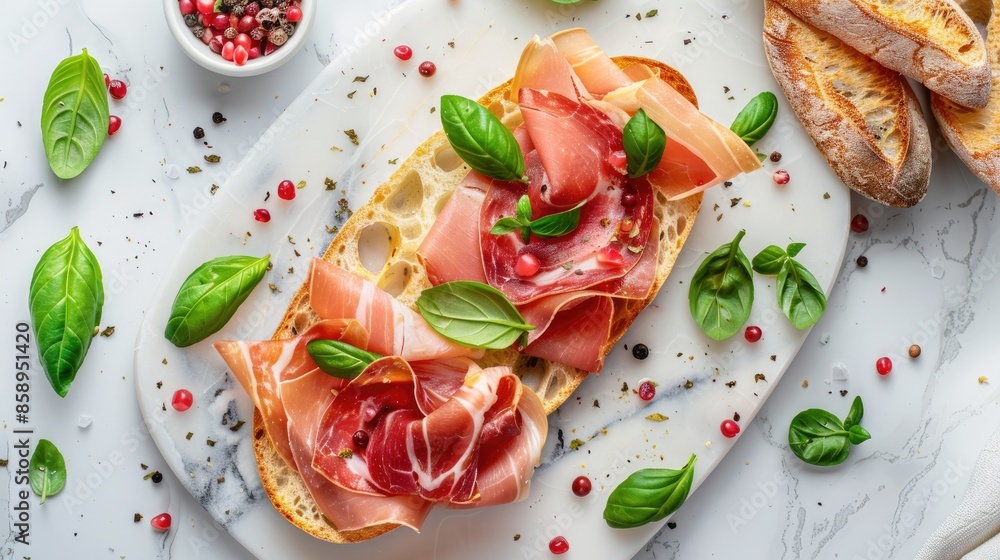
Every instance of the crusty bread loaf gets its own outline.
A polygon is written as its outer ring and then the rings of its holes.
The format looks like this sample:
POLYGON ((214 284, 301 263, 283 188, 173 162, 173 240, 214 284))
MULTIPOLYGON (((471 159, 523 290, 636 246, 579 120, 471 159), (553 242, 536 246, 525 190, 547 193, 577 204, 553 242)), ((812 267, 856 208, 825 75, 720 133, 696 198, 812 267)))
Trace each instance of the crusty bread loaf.
POLYGON ((1000 77, 1000 17, 996 14, 1000 6, 993 2, 994 10, 987 29, 987 47, 993 74, 993 88, 990 94, 988 104, 983 109, 970 109, 956 104, 940 95, 932 93, 931 100, 931 109, 938 122, 942 134, 952 149, 975 174, 1000 195, 1000 90, 997 82, 1000 77))
MULTIPOLYGON (((412 308, 421 291, 431 286, 416 256, 416 250, 451 194, 469 171, 450 147, 440 130, 418 147, 376 191, 366 204, 356 210, 337 235, 324 255, 324 259, 371 281, 412 308), (366 230, 378 233, 387 231, 391 241, 388 258, 379 271, 372 272, 362 264, 358 249, 360 238, 366 230)), ((253 422, 254 449, 263 486, 276 509, 293 524, 317 538, 338 543, 365 541, 393 529, 397 525, 385 524, 356 531, 338 532, 322 514, 296 471, 283 462, 267 436, 260 412, 255 410, 253 422)), ((605 355, 610 351, 641 310, 650 303, 668 275, 683 244, 691 231, 701 203, 701 194, 670 203, 659 192, 655 198, 655 215, 660 219, 661 231, 656 278, 653 291, 647 299, 616 304, 610 339, 602 342, 605 355)), ((553 411, 588 377, 588 372, 534 358, 526 358, 513 350, 487 351, 479 365, 512 365, 524 383, 539 395, 548 414, 553 411)), ((304 331, 319 319, 309 306, 308 285, 303 285, 294 297, 273 338, 287 338, 304 331)), ((512 129, 522 122, 518 108, 505 98, 511 84, 508 80, 478 100, 512 129)), ((640 63, 657 69, 661 77, 696 104, 693 89, 679 72, 657 61, 632 57, 617 57, 615 62, 623 68, 640 63)))
POLYGON ((850 188, 872 199, 892 206, 909 207, 920 201, 925 194, 930 180, 931 154, 929 134, 918 102, 906 79, 898 73, 885 68, 833 36, 808 24, 774 0, 765 0, 764 44, 773 73, 805 129, 833 169, 850 188))
POLYGON ((972 20, 951 0, 779 0, 791 11, 814 26, 836 36, 844 42, 889 68, 916 79, 929 88, 964 106, 981 108, 986 104, 991 83, 991 75, 984 42, 972 20))

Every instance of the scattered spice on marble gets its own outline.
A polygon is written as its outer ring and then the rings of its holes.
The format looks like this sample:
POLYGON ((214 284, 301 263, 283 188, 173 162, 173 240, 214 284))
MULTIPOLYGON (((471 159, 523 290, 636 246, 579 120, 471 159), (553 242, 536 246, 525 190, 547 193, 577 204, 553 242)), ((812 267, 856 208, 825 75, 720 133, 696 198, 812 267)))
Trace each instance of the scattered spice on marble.
POLYGON ((720 430, 723 436, 727 438, 734 438, 740 432, 740 428, 738 424, 732 420, 727 419, 722 422, 720 426, 720 430))
POLYGON ((245 423, 243 420, 239 420, 231 426, 230 425, 230 430, 234 432, 238 431, 245 423))
POLYGON ((157 471, 152 474, 151 479, 154 484, 158 484, 163 481, 163 476, 161 472, 157 471))
POLYGON ((859 268, 863 268, 867 266, 868 264, 868 259, 866 256, 862 255, 857 258, 856 263, 859 268))
POLYGON ((221 112, 217 111, 213 113, 212 118, 213 123, 217 124, 221 124, 227 120, 221 112))
POLYGON ((400 60, 406 61, 411 59, 413 53, 412 48, 407 45, 398 45, 393 51, 395 56, 400 60))
POLYGON ((765 375, 761 373, 756 373, 754 377, 755 381, 755 383, 758 382, 762 381, 766 382, 767 381, 765 375))
POLYGON ((183 388, 175 391, 172 397, 171 404, 173 408, 179 412, 187 411, 193 405, 193 396, 191 392, 183 388))
POLYGON ((192 438, 194 434, 192 432, 188 432, 185 437, 185 439, 189 440, 192 438))
POLYGON ((513 539, 515 542, 519 540, 520 540, 521 536, 520 534, 515 534, 513 537, 513 539))
POLYGON ((912 344, 908 349, 908 355, 912 358, 918 358, 921 354, 921 347, 916 344, 912 344))
POLYGON ((423 61, 418 67, 418 71, 421 76, 428 78, 434 75, 436 71, 436 66, 433 62, 429 61, 423 61))
POLYGON ((691 380, 686 380, 683 386, 684 386, 685 389, 689 389, 693 388, 694 384, 691 380))
POLYGON ((551 553, 555 555, 559 555, 564 554, 569 551, 569 544, 565 537, 561 536, 557 536, 550 541, 549 545, 549 549, 551 553))
POLYGON ((790 180, 790 176, 788 172, 784 170, 776 170, 773 175, 772 178, 775 183, 779 185, 784 185, 788 184, 790 180))
POLYGON ((862 233, 866 232, 869 228, 869 222, 867 217, 862 214, 857 214, 851 219, 850 226, 851 230, 855 233, 862 233))
POLYGON ((187 172, 191 174, 199 173, 203 171, 202 170, 199 166, 191 166, 187 168, 187 172))
POLYGON ((661 422, 665 421, 670 418, 660 413, 653 413, 646 416, 645 415, 645 419, 650 421, 657 422, 661 422))
POLYGON ((842 397, 846 397, 848 393, 848 391, 846 390, 840 390, 839 392, 842 397))
POLYGON ((771 162, 775 162, 776 163, 781 161, 782 155, 779 151, 775 151, 770 154, 769 158, 771 162))
POLYGON ((980 384, 984 384, 988 382, 988 377, 986 376, 980 376, 978 379, 978 383, 980 384))
POLYGON ((732 388, 735 387, 737 382, 734 380, 735 381, 730 381, 725 383, 725 384, 728 388, 732 388))
POLYGON ((155 530, 164 532, 170 529, 171 523, 171 517, 169 513, 162 513, 151 519, 150 524, 155 530))
POLYGON ((358 82, 365 83, 370 76, 371 75, 368 75, 364 76, 356 76, 353 80, 354 83, 358 82))
POLYGON ((885 376, 889 374, 892 370, 892 363, 890 358, 886 357, 880 357, 876 362, 876 369, 879 375, 885 376))
POLYGON ((195 139, 203 139, 205 136, 205 132, 203 128, 201 127, 195 127, 193 130, 193 135, 195 139))
POLYGON ((136 513, 135 512, 133 520, 135 524, 136 523, 140 522, 143 518, 143 517, 140 513, 136 513))
POLYGON ((639 360, 645 360, 649 355, 649 348, 644 344, 640 343, 633 346, 632 353, 633 357, 639 360))
POLYGON ((354 129, 348 129, 344 131, 345 135, 349 138, 350 142, 355 145, 359 145, 359 138, 354 129))
POLYGON ((652 381, 648 379, 644 379, 639 381, 637 392, 641 400, 650 401, 655 397, 656 391, 656 384, 652 381))
POLYGON ((755 326, 748 326, 745 330, 744 336, 747 342, 754 343, 758 342, 762 336, 762 331, 759 327, 755 326))
POLYGON ((587 496, 592 491, 592 482, 587 476, 579 476, 574 479, 571 487, 573 492, 576 496, 583 497, 587 496))
POLYGON ((592 405, 592 407, 596 408, 600 408, 599 400, 598 399, 594 399, 592 405))
POLYGON ((211 163, 218 163, 221 161, 221 157, 215 154, 209 154, 204 156, 205 161, 211 163))
POLYGON ((671 521, 666 524, 668 528, 672 530, 676 528, 677 527, 677 523, 671 521))
POLYGON ((113 326, 107 326, 100 334, 100 336, 105 337, 109 337, 113 335, 115 331, 115 327, 113 326))
POLYGON ((809 385, 809 384, 808 380, 803 380, 802 385, 803 388, 807 388, 809 385))
POLYGON ((254 210, 253 215, 254 219, 259 222, 266 223, 270 221, 271 217, 269 211, 265 209, 262 208, 254 210))
POLYGON ((585 442, 579 439, 573 439, 569 444, 569 448, 574 451, 585 445, 585 442))

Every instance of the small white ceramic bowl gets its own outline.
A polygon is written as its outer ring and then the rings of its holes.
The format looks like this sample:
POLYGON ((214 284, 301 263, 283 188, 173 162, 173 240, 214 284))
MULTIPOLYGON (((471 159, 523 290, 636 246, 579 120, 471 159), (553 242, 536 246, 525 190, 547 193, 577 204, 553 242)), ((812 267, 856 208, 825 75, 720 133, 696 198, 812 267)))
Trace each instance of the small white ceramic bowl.
POLYGON ((208 45, 203 43, 201 39, 195 36, 185 24, 179 8, 179 0, 163 0, 164 15, 168 26, 176 41, 188 57, 204 68, 223 75, 237 77, 253 76, 265 73, 281 66, 299 52, 303 46, 316 18, 316 12, 319 3, 315 0, 301 0, 302 18, 298 23, 296 31, 285 44, 267 56, 262 55, 241 66, 223 59, 219 54, 212 52, 208 45))

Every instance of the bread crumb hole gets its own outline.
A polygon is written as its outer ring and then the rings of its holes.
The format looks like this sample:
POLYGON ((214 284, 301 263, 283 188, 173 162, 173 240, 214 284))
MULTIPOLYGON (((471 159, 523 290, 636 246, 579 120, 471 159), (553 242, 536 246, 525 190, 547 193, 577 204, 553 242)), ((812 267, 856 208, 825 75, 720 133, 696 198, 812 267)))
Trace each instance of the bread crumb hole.
POLYGON ((396 297, 403 293, 413 275, 410 264, 404 261, 400 261, 393 264, 380 278, 377 285, 381 289, 394 297, 396 297))
POLYGON ((451 147, 446 145, 438 149, 434 157, 434 165, 444 172, 450 173, 465 164, 455 151, 451 147))
POLYGON ((400 236, 397 227, 381 222, 375 222, 364 228, 359 235, 357 246, 359 260, 363 267, 373 274, 377 274, 382 271, 389 259, 398 248, 400 236))
POLYGON ((387 202, 387 209, 395 215, 408 216, 413 214, 420 208, 424 194, 422 181, 419 174, 412 169, 404 178, 387 202))

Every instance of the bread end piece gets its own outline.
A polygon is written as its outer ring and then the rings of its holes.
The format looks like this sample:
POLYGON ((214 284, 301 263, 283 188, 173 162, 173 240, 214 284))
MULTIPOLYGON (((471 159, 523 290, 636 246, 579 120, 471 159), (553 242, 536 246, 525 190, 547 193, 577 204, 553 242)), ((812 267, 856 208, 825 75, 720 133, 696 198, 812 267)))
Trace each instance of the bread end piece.
POLYGON ((988 105, 981 109, 971 109, 960 105, 932 91, 931 100, 931 109, 940 127, 942 134, 956 155, 984 182, 1000 195, 1000 82, 1000 18, 1000 2, 989 3, 983 0, 979 2, 968 2, 974 6, 983 3, 997 6, 991 17, 987 14, 989 21, 987 37, 987 47, 994 78, 994 86, 990 93, 988 105))
POLYGON ((810 25, 774 0, 765 0, 764 43, 773 74, 803 126, 831 167, 850 188, 871 199, 894 207, 911 207, 922 199, 929 185, 932 159, 929 134, 919 103, 905 78, 898 73, 887 69, 828 33, 810 25))
MULTIPOLYGON (((370 200, 355 211, 339 232, 322 258, 365 278, 413 308, 421 290, 431 286, 416 256, 416 251, 441 209, 469 171, 450 147, 441 130, 419 146, 384 184, 377 188, 370 200), (377 273, 368 270, 361 262, 357 247, 360 237, 367 231, 379 232, 381 227, 391 235, 390 255, 377 273)), ((350 532, 339 532, 323 516, 298 473, 283 462, 268 438, 260 412, 255 409, 253 421, 254 449, 263 486, 275 508, 290 522, 316 538, 336 543, 361 542, 388 532, 399 525, 386 524, 350 532)), ((648 299, 616 303, 610 338, 602 345, 605 355, 611 350, 638 315, 653 299, 665 280, 692 228, 702 200, 701 194, 671 203, 659 192, 655 198, 655 214, 660 218, 662 235, 654 287, 648 299)), ((524 356, 511 349, 488 352, 479 364, 484 367, 495 365, 513 366, 525 385, 533 389, 541 399, 546 413, 551 414, 590 375, 587 371, 524 356)), ((273 338, 287 338, 306 330, 319 319, 309 305, 308 284, 304 284, 295 295, 273 338)), ((691 101, 697 103, 692 87, 678 71, 660 62, 639 57, 615 57, 616 64, 624 68, 633 64, 645 64, 658 71, 660 76, 691 101)), ((521 123, 520 114, 515 105, 506 100, 509 81, 486 93, 479 101, 512 129, 521 123)))
POLYGON ((974 23, 953 0, 919 0, 904 2, 893 2, 870 0, 780 0, 782 4, 798 16, 812 25, 829 33, 890 69, 911 77, 963 106, 980 108, 986 106, 991 85, 991 75, 985 44, 974 23))

